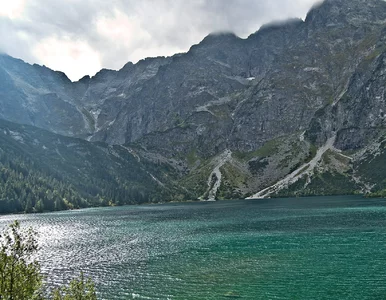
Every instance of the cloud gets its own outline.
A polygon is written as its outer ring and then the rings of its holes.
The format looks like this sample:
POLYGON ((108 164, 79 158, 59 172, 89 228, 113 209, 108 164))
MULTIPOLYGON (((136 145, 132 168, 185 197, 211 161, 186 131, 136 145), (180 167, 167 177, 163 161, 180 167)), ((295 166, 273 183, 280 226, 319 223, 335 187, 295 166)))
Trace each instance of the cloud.
POLYGON ((40 58, 44 58, 44 63, 51 68, 55 70, 68 70, 71 77, 75 79, 78 79, 84 76, 84 70, 88 70, 88 73, 94 74, 102 68, 99 54, 97 51, 90 47, 86 41, 72 39, 69 37, 61 37, 59 40, 55 35, 41 40, 32 50, 33 56, 40 58))
POLYGON ((24 10, 24 6, 25 6, 24 0, 11 0, 13 1, 5 0, 0 0, 0 16, 4 16, 9 18, 12 19, 20 18, 22 15, 24 10))
POLYGON ((148 0, 65 0, 0 0, 0 50, 14 56, 32 63, 40 63, 54 69, 63 71, 74 81, 87 74, 93 75, 100 67, 116 69, 120 68, 128 61, 134 62, 149 56, 164 56, 187 51, 191 45, 199 42, 209 33, 219 31, 231 31, 244 38, 254 32, 265 23, 295 17, 304 18, 307 11, 318 0, 148 0))

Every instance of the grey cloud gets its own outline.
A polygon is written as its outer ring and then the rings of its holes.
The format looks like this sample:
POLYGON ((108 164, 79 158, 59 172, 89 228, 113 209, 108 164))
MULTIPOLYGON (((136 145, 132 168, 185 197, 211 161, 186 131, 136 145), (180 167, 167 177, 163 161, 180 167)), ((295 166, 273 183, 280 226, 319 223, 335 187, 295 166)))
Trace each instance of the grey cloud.
MULTIPOLYGON (((121 67, 129 60, 135 61, 148 55, 170 55, 177 51, 187 51, 191 45, 199 42, 209 33, 219 31, 231 31, 240 36, 245 37, 254 32, 265 23, 277 20, 281 20, 291 17, 304 17, 306 13, 317 0, 162 0, 114 0, 110 1, 98 0, 73 0, 69 1, 57 0, 26 0, 25 12, 22 18, 11 19, 6 17, 0 17, 0 50, 31 62, 45 63, 43 57, 36 57, 31 50, 46 38, 54 36, 58 39, 67 38, 84 41, 93 49, 98 52, 103 67, 116 69, 121 67), (128 18, 129 21, 135 23, 134 29, 127 29, 127 36, 124 30, 117 40, 112 40, 98 32, 97 23, 103 18, 110 20, 116 16, 116 11, 128 18)), ((90 71, 85 69, 84 75, 90 71)))

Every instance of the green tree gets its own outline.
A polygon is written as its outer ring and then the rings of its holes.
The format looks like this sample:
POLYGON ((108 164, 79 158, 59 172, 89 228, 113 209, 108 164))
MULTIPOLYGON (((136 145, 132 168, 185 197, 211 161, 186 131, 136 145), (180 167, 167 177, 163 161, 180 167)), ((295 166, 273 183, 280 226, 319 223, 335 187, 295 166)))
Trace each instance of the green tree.
POLYGON ((54 290, 52 294, 52 299, 55 300, 97 300, 94 284, 90 278, 87 279, 86 280, 82 271, 80 277, 71 281, 68 287, 64 287, 54 290))
POLYGON ((32 255, 38 250, 38 246, 36 238, 36 233, 31 228, 27 230, 22 230, 18 221, 14 221, 0 236, 0 293, 1 299, 17 300, 22 299, 41 299, 40 295, 42 284, 42 276, 40 273, 40 267, 37 261, 32 259, 32 255))
POLYGON ((32 202, 31 198, 29 197, 28 196, 26 203, 25 209, 25 213, 31 213, 33 211, 32 202))
POLYGON ((39 213, 44 211, 44 204, 42 200, 40 200, 42 199, 38 200, 35 206, 36 211, 39 212, 39 213))
MULTIPOLYGON (((13 300, 42 300, 46 298, 43 295, 42 283, 43 277, 41 274, 40 265, 33 257, 38 250, 37 234, 32 228, 26 229, 21 229, 19 221, 15 221, 4 230, 0 235, 0 299, 13 300)), ((59 288, 53 291, 50 298, 54 300, 97 300, 94 284, 91 279, 85 279, 82 272, 80 278, 72 280, 68 286, 59 288)))

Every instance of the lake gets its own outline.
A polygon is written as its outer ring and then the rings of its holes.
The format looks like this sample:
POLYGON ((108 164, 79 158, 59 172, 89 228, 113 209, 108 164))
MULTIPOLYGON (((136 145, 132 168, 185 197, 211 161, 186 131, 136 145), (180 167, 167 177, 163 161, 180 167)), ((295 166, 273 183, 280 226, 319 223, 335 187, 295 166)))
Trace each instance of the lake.
POLYGON ((314 299, 386 299, 386 199, 366 199, 356 196, 250 200, 154 205, 91 209, 32 215, 1 216, 0 226, 4 226, 18 218, 24 226, 33 226, 39 233, 40 252, 38 258, 48 282, 55 285, 67 282, 82 270, 96 281, 99 299, 314 299))

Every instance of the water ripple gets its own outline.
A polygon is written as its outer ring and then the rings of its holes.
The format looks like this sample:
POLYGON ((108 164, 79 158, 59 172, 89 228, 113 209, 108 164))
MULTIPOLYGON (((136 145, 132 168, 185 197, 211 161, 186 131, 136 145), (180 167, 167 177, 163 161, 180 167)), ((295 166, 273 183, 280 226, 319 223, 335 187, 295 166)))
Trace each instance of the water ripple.
POLYGON ((245 299, 380 299, 386 295, 386 210, 385 201, 368 200, 357 197, 328 197, 324 198, 274 199, 270 201, 235 201, 212 203, 173 204, 94 209, 35 215, 0 216, 0 228, 16 219, 22 220, 22 226, 32 226, 38 231, 41 248, 38 257, 48 284, 55 286, 68 282, 82 271, 96 281, 99 299, 223 299, 239 297, 245 299))

